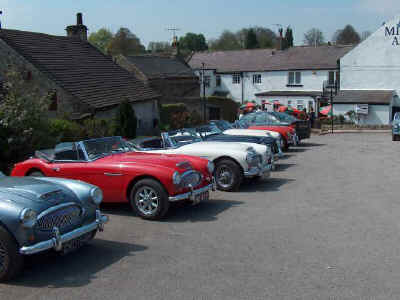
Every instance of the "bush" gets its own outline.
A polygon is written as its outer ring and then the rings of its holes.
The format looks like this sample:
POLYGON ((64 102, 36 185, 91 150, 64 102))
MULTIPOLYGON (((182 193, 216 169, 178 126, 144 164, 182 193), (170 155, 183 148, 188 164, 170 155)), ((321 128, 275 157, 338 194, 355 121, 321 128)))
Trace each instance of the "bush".
POLYGON ((128 100, 124 100, 120 105, 117 112, 115 120, 115 134, 131 139, 136 138, 137 119, 134 110, 128 100))

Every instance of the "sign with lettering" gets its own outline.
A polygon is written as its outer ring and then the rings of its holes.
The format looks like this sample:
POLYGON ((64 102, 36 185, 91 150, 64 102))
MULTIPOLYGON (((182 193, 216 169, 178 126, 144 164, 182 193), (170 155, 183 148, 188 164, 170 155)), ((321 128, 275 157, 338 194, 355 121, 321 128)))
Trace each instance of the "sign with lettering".
POLYGON ((390 38, 393 46, 400 46, 400 20, 399 23, 394 26, 385 26, 385 36, 390 38))

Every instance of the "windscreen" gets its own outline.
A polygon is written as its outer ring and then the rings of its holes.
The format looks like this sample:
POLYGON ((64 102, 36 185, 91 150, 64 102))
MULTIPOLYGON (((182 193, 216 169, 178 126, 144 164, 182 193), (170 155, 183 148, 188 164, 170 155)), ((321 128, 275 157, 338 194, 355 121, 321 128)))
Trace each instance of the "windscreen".
POLYGON ((83 142, 83 144, 90 160, 93 160, 116 153, 126 152, 133 151, 127 142, 120 137, 105 137, 107 138, 102 138, 87 140, 83 142))

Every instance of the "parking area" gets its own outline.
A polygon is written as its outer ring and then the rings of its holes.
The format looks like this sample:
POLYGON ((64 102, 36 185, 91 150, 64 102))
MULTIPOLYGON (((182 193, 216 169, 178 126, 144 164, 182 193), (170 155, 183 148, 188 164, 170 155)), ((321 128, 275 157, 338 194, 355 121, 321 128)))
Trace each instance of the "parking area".
POLYGON ((0 299, 365 299, 398 299, 400 295, 400 199, 398 191, 400 174, 399 143, 393 143, 389 134, 364 134, 314 136, 298 147, 292 148, 278 164, 278 170, 272 173, 272 177, 264 181, 245 184, 238 193, 213 192, 212 200, 193 206, 182 204, 175 204, 164 222, 151 222, 132 216, 128 206, 106 206, 102 209, 110 216, 111 221, 93 243, 72 254, 62 257, 52 254, 39 255, 29 258, 24 273, 15 281, 0 286, 0 299))

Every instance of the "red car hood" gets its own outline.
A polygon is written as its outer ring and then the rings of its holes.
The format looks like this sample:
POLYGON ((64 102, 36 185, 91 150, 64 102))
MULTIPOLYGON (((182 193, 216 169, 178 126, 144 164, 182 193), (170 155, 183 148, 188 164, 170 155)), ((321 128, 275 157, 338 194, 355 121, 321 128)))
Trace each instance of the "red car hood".
POLYGON ((288 132, 293 133, 293 128, 286 126, 272 126, 265 125, 261 126, 250 126, 249 129, 262 130, 269 130, 277 132, 283 135, 287 138, 287 134, 288 132))
POLYGON ((126 153, 115 154, 111 155, 98 160, 100 162, 105 163, 109 162, 110 163, 139 163, 155 165, 162 166, 174 169, 179 169, 181 170, 188 169, 188 164, 190 164, 188 160, 177 155, 163 154, 150 153, 136 152, 130 152, 126 153))

